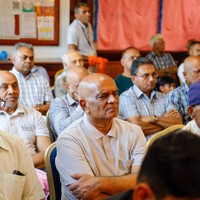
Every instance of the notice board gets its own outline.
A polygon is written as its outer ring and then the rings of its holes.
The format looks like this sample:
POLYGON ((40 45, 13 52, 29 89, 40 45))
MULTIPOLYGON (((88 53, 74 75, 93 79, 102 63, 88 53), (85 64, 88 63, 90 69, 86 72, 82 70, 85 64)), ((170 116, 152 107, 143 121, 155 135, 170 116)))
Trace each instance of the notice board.
POLYGON ((18 42, 23 42, 30 43, 34 45, 59 45, 59 0, 0 0, 0 45, 13 45, 18 42))

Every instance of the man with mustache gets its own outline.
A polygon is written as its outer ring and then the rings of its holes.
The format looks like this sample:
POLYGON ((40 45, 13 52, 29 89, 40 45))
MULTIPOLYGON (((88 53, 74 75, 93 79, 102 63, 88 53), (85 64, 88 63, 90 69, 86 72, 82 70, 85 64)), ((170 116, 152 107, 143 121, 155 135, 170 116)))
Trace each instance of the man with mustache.
POLYGON ((119 105, 120 110, 119 117, 131 123, 139 125, 142 129, 147 139, 153 134, 175 124, 182 124, 181 118, 179 114, 175 109, 169 100, 167 96, 159 92, 156 92, 153 90, 156 84, 156 79, 157 75, 153 62, 146 58, 142 57, 137 59, 132 63, 131 68, 132 82, 133 80, 134 85, 126 91, 120 95, 120 107, 119 105))
POLYGON ((24 105, 35 108, 36 109, 44 115, 45 115, 49 108, 50 102, 52 99, 52 94, 50 88, 49 82, 42 76, 36 71, 33 72, 32 70, 34 63, 34 53, 32 44, 22 43, 18 43, 14 45, 12 60, 14 66, 11 71, 16 77, 17 77, 20 89, 20 94, 19 101, 24 105))
POLYGON ((25 106, 18 102, 20 92, 17 79, 11 72, 5 71, 0 71, 0 98, 6 102, 4 108, 0 112, 0 130, 12 133, 21 137, 25 143, 32 157, 35 168, 42 169, 44 168, 44 153, 47 148, 51 143, 49 136, 49 132, 47 128, 46 123, 40 112, 32 108, 25 106))
POLYGON ((118 103, 119 103, 117 86, 112 78, 104 74, 100 74, 91 74, 83 78, 80 83, 78 88, 79 98, 79 103, 84 111, 84 116, 80 118, 69 126, 67 129, 60 134, 57 140, 57 149, 56 166, 61 176, 62 190, 62 200, 81 199, 101 199, 110 196, 119 192, 127 190, 135 186, 137 174, 146 151, 146 141, 143 133, 140 127, 116 118, 118 114, 118 103))

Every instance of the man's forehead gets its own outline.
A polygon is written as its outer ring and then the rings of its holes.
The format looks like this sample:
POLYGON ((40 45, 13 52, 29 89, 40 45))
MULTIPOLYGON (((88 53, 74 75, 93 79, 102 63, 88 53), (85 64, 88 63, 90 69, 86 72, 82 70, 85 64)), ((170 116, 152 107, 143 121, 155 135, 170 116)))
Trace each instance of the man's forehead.
POLYGON ((154 72, 155 71, 155 67, 151 64, 142 64, 144 65, 140 65, 138 68, 138 71, 145 72, 150 72, 148 71, 154 72))
POLYGON ((11 73, 10 72, 6 72, 2 71, 1 73, 0 71, 0 83, 11 83, 18 82, 16 77, 11 73))
POLYGON ((81 6, 80 8, 79 6, 79 11, 89 11, 91 9, 87 6, 81 6))

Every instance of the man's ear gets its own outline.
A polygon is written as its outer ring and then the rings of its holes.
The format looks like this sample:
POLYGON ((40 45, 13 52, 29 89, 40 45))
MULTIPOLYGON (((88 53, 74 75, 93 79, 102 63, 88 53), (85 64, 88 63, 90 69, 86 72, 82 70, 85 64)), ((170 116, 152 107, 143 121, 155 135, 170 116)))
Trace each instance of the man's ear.
POLYGON ((151 200, 155 199, 155 196, 152 190, 149 185, 145 183, 142 183, 137 186, 136 187, 134 191, 133 198, 133 200, 144 200, 151 199, 151 200))
POLYGON ((80 105, 83 110, 86 114, 89 114, 89 108, 87 106, 87 102, 85 100, 81 99, 80 98, 79 103, 80 105))
POLYGON ((64 82, 64 86, 66 90, 69 90, 69 87, 67 86, 69 86, 66 80, 64 82))
POLYGON ((134 83, 136 77, 132 75, 130 76, 132 77, 130 77, 133 83, 134 83))
POLYGON ((186 73, 187 72, 183 71, 183 75, 186 80, 186 73))
POLYGON ((15 57, 13 55, 11 58, 11 61, 14 65, 15 61, 15 57))
POLYGON ((122 57, 120 62, 123 67, 124 67, 124 62, 125 62, 123 58, 122 57))
POLYGON ((194 115, 193 112, 193 107, 192 106, 188 106, 188 113, 193 120, 194 115))

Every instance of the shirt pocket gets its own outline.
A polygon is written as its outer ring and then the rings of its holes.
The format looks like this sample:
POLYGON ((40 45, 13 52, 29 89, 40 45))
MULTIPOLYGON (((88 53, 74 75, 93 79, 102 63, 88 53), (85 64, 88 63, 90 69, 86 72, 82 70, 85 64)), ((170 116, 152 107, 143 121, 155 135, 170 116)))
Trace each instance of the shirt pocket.
POLYGON ((0 173, 1 186, 0 189, 0 196, 1 194, 4 200, 21 200, 23 195, 24 186, 25 182, 25 176, 21 176, 13 174, 4 173, 0 173))
POLYGON ((124 175, 132 173, 131 172, 131 168, 132 166, 133 160, 125 160, 119 159, 119 175, 123 176, 124 175))

